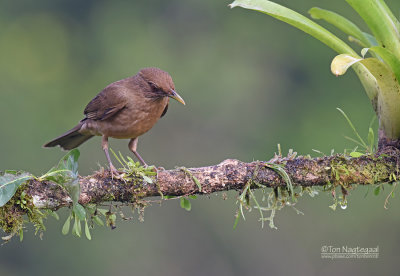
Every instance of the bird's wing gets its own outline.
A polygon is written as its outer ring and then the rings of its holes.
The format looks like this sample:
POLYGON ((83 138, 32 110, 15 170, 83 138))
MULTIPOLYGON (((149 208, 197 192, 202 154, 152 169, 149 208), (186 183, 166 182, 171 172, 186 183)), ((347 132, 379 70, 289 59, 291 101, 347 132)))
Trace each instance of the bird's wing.
POLYGON ((160 118, 164 116, 167 112, 168 108, 168 102, 164 109, 160 117, 160 118))
POLYGON ((115 115, 125 107, 127 103, 126 94, 124 93, 125 89, 119 85, 113 84, 107 87, 94 98, 89 102, 84 111, 86 118, 94 120, 105 120, 115 115))

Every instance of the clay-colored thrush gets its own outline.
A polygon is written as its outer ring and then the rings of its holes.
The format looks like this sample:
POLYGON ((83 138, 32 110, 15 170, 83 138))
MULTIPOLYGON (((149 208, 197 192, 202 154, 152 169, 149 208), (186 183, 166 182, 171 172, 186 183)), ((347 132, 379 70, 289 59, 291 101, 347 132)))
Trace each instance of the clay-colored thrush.
POLYGON ((137 74, 131 77, 114 82, 109 85, 105 88, 94 98, 89 102, 84 111, 85 118, 80 121, 78 125, 65 133, 44 145, 44 147, 50 147, 59 146, 65 150, 70 150, 77 147, 89 139, 94 136, 102 136, 102 146, 109 164, 112 175, 118 173, 111 161, 108 149, 108 137, 123 139, 130 139, 129 148, 139 160, 142 165, 147 166, 145 162, 137 151, 138 137, 151 129, 160 117, 164 116, 168 108, 169 98, 175 99, 181 103, 185 104, 184 100, 177 93, 171 77, 167 72, 157 68, 144 68, 137 74))

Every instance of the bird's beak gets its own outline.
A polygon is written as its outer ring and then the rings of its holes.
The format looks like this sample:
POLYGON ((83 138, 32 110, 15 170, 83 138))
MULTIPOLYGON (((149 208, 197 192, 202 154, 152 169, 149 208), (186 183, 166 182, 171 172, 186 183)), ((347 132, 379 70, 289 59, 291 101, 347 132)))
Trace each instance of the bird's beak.
POLYGON ((175 91, 171 89, 172 94, 170 95, 169 96, 169 97, 174 99, 183 104, 184 106, 185 104, 185 102, 181 96, 175 91))

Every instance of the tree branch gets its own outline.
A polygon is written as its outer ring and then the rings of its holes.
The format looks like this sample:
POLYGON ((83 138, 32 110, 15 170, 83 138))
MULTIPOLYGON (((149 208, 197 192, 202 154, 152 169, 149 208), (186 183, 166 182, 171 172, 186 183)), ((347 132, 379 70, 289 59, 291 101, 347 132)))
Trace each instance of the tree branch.
MULTIPOLYGON (((276 164, 282 166, 292 180, 294 186, 322 186, 328 184, 338 185, 345 187, 355 184, 363 185, 394 181, 399 175, 399 150, 392 148, 387 149, 376 156, 363 156, 356 158, 340 155, 312 158, 301 156, 296 158, 276 156, 267 163, 263 161, 258 161, 247 163, 232 159, 228 159, 214 166, 187 169, 181 168, 159 171, 156 180, 151 184, 147 183, 139 176, 128 182, 120 179, 111 179, 108 171, 103 171, 84 177, 80 177, 81 193, 79 202, 82 204, 112 201, 121 202, 134 202, 145 197, 154 197, 162 195, 177 196, 195 194, 208 194, 220 191, 233 190, 241 190, 250 180, 268 187, 286 186, 286 182, 282 178, 269 164, 276 164), (201 192, 194 179, 195 177, 201 185, 201 192)), ((26 189, 27 195, 32 196, 34 207, 39 208, 57 209, 73 204, 65 189, 57 184, 47 181, 30 180, 26 189)))

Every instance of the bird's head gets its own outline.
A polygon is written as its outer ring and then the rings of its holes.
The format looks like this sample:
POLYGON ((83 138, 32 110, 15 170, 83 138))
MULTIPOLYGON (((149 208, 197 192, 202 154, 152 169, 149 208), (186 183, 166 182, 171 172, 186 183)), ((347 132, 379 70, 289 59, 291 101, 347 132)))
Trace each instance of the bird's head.
POLYGON ((171 77, 168 73, 158 68, 151 67, 149 68, 144 68, 139 71, 139 76, 143 78, 151 88, 151 92, 157 96, 162 97, 168 97, 172 98, 185 105, 185 103, 181 96, 175 91, 175 86, 171 77))

